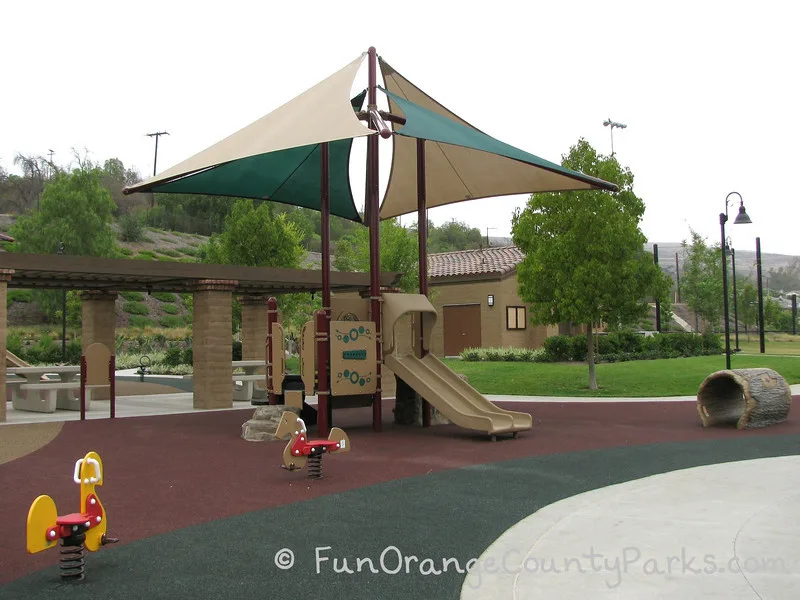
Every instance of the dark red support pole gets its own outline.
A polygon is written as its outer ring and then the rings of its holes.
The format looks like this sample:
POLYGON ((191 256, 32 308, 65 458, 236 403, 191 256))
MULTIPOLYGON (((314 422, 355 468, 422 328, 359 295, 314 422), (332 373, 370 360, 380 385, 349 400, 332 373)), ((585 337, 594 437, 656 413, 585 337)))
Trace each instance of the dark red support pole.
POLYGON ((113 419, 115 418, 115 405, 116 401, 115 390, 116 392, 115 383, 115 355, 111 355, 109 362, 109 373, 110 395, 110 418, 113 419))
POLYGON ((330 167, 329 156, 329 147, 328 142, 321 144, 321 234, 322 274, 322 307, 330 320, 331 310, 330 267, 330 178, 329 171, 330 167))
POLYGON ((272 325, 277 322, 277 314, 278 310, 276 298, 270 297, 267 304, 268 314, 267 328, 266 353, 267 386, 269 405, 277 405, 277 397, 274 391, 273 380, 272 349, 273 342, 272 337, 272 325))
MULTIPOLYGON (((428 296, 427 257, 427 228, 425 150, 425 140, 417 138, 417 181, 418 203, 418 221, 419 263, 419 290, 422 295, 428 296)), ((422 404, 422 417, 423 427, 431 427, 431 405, 423 399, 422 404)), ((426 353, 423 342, 422 312, 418 316, 418 336, 420 351, 420 358, 424 357, 426 353)))
POLYGON ((317 424, 318 434, 322 437, 327 437, 330 429, 329 411, 330 403, 328 382, 329 362, 329 326, 328 315, 324 310, 316 311, 316 334, 318 371, 317 392, 318 403, 317 408, 317 424))
POLYGON ((86 388, 87 368, 87 364, 85 355, 81 355, 80 387, 80 404, 81 420, 85 420, 86 416, 86 388))
MULTIPOLYGON (((367 139, 367 192, 365 203, 370 235, 370 287, 371 317, 376 329, 376 351, 377 363, 376 368, 377 388, 373 398, 373 429, 381 432, 382 420, 382 387, 381 383, 382 349, 380 288, 379 181, 378 135, 370 135, 367 139)), ((368 110, 377 109, 376 90, 377 81, 376 66, 376 51, 374 47, 370 47, 368 53, 368 110)), ((369 125, 374 129, 379 129, 379 125, 372 118, 369 125)))

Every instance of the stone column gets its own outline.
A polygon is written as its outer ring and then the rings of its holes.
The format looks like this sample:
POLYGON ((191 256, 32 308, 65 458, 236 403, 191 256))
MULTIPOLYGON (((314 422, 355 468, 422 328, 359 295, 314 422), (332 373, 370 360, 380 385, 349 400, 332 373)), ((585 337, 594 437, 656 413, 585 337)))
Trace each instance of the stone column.
POLYGON ((3 397, 0 403, 0 422, 5 422, 7 417, 6 364, 6 353, 7 349, 6 345, 7 325, 7 285, 15 271, 11 269, 0 269, 0 352, 3 358, 3 367, 0 371, 0 389, 2 389, 3 397))
MULTIPOLYGON (((81 294, 82 306, 82 331, 81 335, 82 347, 82 353, 85 353, 88 346, 97 342, 104 344, 115 355, 115 332, 116 320, 115 303, 119 292, 111 291, 86 291, 81 294)), ((110 400, 110 390, 100 388, 92 391, 91 400, 110 400)))
POLYGON ((89 291, 81 293, 82 307, 82 352, 85 352, 88 346, 95 342, 104 343, 114 355, 115 351, 115 331, 116 321, 115 302, 118 296, 118 292, 98 291, 89 291))
MULTIPOLYGON (((241 337, 242 341, 242 360, 257 360, 266 361, 266 339, 268 331, 268 316, 267 307, 268 297, 260 296, 245 296, 237 298, 242 307, 241 337)), ((254 398, 264 399, 266 395, 266 367, 257 369, 256 373, 265 375, 264 380, 256 382, 254 393, 254 398)))
POLYGON ((229 408, 233 407, 232 352, 232 293, 238 282, 231 280, 200 280, 194 290, 193 350, 193 405, 195 409, 208 409, 229 408))

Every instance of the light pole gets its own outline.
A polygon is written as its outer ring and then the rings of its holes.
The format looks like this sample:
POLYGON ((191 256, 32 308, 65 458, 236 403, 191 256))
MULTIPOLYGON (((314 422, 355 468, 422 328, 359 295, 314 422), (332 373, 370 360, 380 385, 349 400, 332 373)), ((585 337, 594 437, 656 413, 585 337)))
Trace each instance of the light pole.
POLYGON ((735 250, 732 245, 731 238, 727 237, 727 248, 731 255, 733 286, 734 314, 735 347, 733 352, 740 352, 739 344, 738 325, 738 301, 736 285, 735 254, 735 250))
MULTIPOLYGON (((62 290, 62 363, 66 363, 66 323, 67 319, 66 310, 66 290, 62 290)), ((58 255, 63 255, 64 251, 64 245, 63 241, 58 243, 58 255)))
POLYGON ((611 137, 611 145, 612 151, 611 156, 613 157, 615 153, 614 151, 613 138, 613 130, 615 127, 618 128, 623 129, 627 127, 627 125, 612 121, 609 117, 603 124, 605 126, 610 127, 611 137))
POLYGON ((727 264, 725 248, 726 247, 725 224, 728 219, 728 213, 729 199, 731 195, 739 196, 740 202, 739 212, 733 224, 748 224, 753 223, 746 213, 741 195, 737 192, 731 192, 726 196, 725 207, 725 213, 720 213, 719 217, 721 232, 721 249, 723 280, 724 319, 726 370, 730 370, 730 359, 731 351, 730 347, 729 316, 729 306, 727 292, 727 264))

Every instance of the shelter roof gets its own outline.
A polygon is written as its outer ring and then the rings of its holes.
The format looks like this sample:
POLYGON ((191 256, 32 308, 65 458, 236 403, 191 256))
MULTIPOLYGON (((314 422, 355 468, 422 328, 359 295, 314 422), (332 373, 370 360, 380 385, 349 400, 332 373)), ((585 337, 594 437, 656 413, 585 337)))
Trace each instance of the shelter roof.
POLYGON ((429 254, 429 275, 431 279, 459 278, 466 280, 471 280, 477 278, 491 278, 502 277, 516 271, 517 266, 525 257, 522 251, 516 246, 505 246, 482 249, 467 250, 433 254, 429 254))
MULTIPOLYGON (((322 289, 320 270, 311 270, 135 260, 62 255, 47 255, 6 252, 0 254, 0 269, 10 269, 14 271, 7 285, 11 288, 67 290, 100 290, 153 292, 164 291, 183 293, 191 292, 202 280, 223 280, 235 282, 234 295, 269 295, 318 291, 322 289)), ((369 273, 332 272, 330 278, 332 292, 358 291, 369 289, 369 273)), ((392 287, 400 275, 396 273, 382 273, 380 279, 381 286, 392 287)))

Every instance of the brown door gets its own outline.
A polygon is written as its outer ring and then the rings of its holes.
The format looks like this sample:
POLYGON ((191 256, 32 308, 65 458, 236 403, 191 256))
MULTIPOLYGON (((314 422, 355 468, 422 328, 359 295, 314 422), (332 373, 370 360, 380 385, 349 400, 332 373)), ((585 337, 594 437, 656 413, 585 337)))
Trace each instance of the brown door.
POLYGON ((444 356, 457 356, 464 348, 481 346, 481 317, 479 304, 444 306, 443 310, 444 320, 443 324, 444 332, 444 356))

